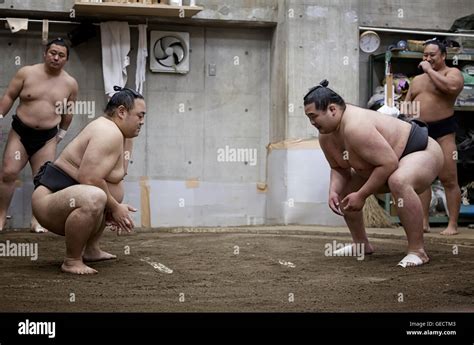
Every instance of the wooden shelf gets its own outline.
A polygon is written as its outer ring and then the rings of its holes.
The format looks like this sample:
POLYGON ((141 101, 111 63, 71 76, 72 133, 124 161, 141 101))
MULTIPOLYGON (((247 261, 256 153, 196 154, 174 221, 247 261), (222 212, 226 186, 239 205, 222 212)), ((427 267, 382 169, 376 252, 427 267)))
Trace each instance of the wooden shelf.
MULTIPOLYGON (((394 223, 400 223, 400 221, 399 217, 395 215, 391 215, 390 208, 391 210, 391 203, 390 205, 391 198, 391 194, 387 192, 384 196, 383 207, 385 211, 389 216, 390 214, 390 220, 394 223)), ((435 216, 430 216, 429 218, 429 222, 432 223, 448 223, 450 219, 446 216, 441 215, 437 215, 435 216)))
POLYGON ((465 205, 461 204, 460 213, 460 215, 465 216, 474 217, 474 205, 465 205))
POLYGON ((189 18, 193 16, 204 9, 203 7, 195 6, 174 6, 159 4, 148 5, 137 3, 115 3, 111 2, 99 3, 89 3, 76 1, 74 5, 74 9, 77 15, 95 15, 104 14, 125 16, 129 15, 150 16, 173 17, 182 17, 189 18))
POLYGON ((456 111, 474 111, 474 106, 455 106, 454 109, 456 111))
MULTIPOLYGON (((379 53, 370 55, 369 60, 369 76, 368 98, 369 100, 372 96, 371 92, 374 90, 373 84, 375 63, 379 64, 385 62, 385 53, 379 53)), ((391 53, 391 60, 404 59, 411 60, 415 59, 421 61, 423 57, 423 53, 419 52, 407 51, 395 51, 391 53)), ((454 56, 458 56, 458 61, 474 61, 474 54, 460 53, 455 54, 451 53, 448 53, 447 60, 452 60, 454 56)), ((474 106, 467 105, 465 106, 458 106, 453 107, 455 111, 464 112, 474 112, 474 106)), ((418 73, 422 73, 419 69, 418 73)))
MULTIPOLYGON (((397 51, 392 53, 392 59, 417 59, 421 60, 423 57, 423 53, 419 52, 409 51, 397 51)), ((474 61, 474 55, 460 52, 461 53, 447 53, 447 60, 453 60, 454 56, 457 56, 458 61, 474 61)), ((379 60, 385 60, 385 53, 382 53, 374 55, 374 59, 378 61, 379 60)))
MULTIPOLYGON (((466 206, 461 204, 460 207, 459 222, 465 222, 474 217, 474 205, 470 205, 466 206)), ((399 217, 395 215, 390 215, 390 207, 391 194, 387 193, 384 197, 385 197, 384 206, 383 206, 385 211, 390 217, 391 222, 395 224, 396 223, 400 223, 399 217)), ((449 222, 449 218, 445 215, 434 215, 429 217, 429 224, 444 224, 449 222)))

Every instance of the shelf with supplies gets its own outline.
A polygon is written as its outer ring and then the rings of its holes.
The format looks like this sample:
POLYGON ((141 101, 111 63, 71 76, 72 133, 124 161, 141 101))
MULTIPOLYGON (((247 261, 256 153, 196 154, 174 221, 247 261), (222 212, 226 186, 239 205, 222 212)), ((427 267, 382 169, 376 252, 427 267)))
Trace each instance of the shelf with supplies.
MULTIPOLYGON (((385 211, 389 216, 392 223, 400 223, 400 219, 399 218, 396 214, 396 210, 394 204, 394 202, 390 193, 388 193, 383 195, 383 200, 381 200, 383 204, 383 207, 385 211)), ((433 224, 436 223, 448 223, 449 219, 447 216, 443 215, 438 215, 434 216, 430 216, 429 218, 429 222, 433 224)), ((380 196, 378 199, 380 200, 380 196)))
MULTIPOLYGON (((393 51, 392 54, 392 59, 418 59, 421 61, 423 57, 423 53, 414 51, 393 51)), ((474 54, 465 53, 460 51, 461 52, 448 52, 446 59, 451 60, 457 59, 459 61, 474 61, 474 54)), ((385 57, 385 53, 378 54, 373 54, 372 56, 374 60, 379 60, 384 61, 385 57)))
POLYGON ((474 106, 455 106, 454 109, 456 111, 461 111, 474 112, 474 106))
MULTIPOLYGON (((421 74, 423 72, 418 69, 418 64, 423 60, 423 53, 418 51, 392 51, 390 61, 393 74, 402 73, 408 77, 421 74)), ((471 100, 474 93, 474 86, 469 84, 465 84, 462 95, 467 95, 468 97, 458 99, 454 108, 454 113, 459 126, 466 132, 471 129, 474 130, 474 104, 471 100)), ((385 53, 373 54, 369 56, 369 68, 368 70, 369 78, 368 98, 369 100, 377 85, 381 85, 382 81, 385 76, 385 53)), ((464 156, 460 155, 457 162, 458 180, 460 187, 473 180, 474 175, 474 155, 469 154, 464 156)), ((474 54, 462 52, 448 52, 446 64, 450 67, 456 67, 460 69, 466 65, 474 65, 474 54)), ((393 223, 400 223, 400 219, 397 215, 396 206, 393 201, 390 193, 378 197, 379 202, 385 210, 393 223)), ((459 219, 459 223, 472 223, 474 219, 474 206, 470 199, 471 205, 461 205, 459 219)), ((429 220, 431 224, 444 224, 448 223, 449 219, 444 213, 435 213, 430 216, 429 220)), ((460 137, 458 132, 456 139, 463 138, 463 132, 460 137)))
MULTIPOLYGON (((400 223, 400 220, 396 213, 394 202, 390 193, 388 193, 383 195, 383 200, 381 200, 382 195, 378 197, 378 200, 382 202, 384 210, 389 215, 391 223, 400 223)), ((472 223, 474 220, 474 205, 465 205, 461 204, 460 208, 459 219, 458 223, 472 223)), ((430 224, 448 224, 449 218, 445 215, 431 215, 429 219, 430 224)))
MULTIPOLYGON (((395 51, 391 53, 391 57, 393 73, 400 73, 406 69, 407 69, 413 74, 417 74, 421 73, 417 69, 418 64, 422 61, 423 53, 412 51, 395 51)), ((384 73, 383 63, 385 59, 385 53, 378 54, 371 54, 369 57, 369 77, 368 98, 370 99, 374 90, 374 76, 378 76, 382 77, 384 73)), ((447 54, 448 65, 452 65, 455 60, 458 66, 471 62, 474 64, 474 54, 462 52, 454 53, 452 52, 447 54)), ((474 103, 473 105, 459 106, 454 107, 456 111, 474 111, 474 103)))
POLYGON ((110 1, 106 2, 87 2, 76 0, 74 5, 74 9, 78 15, 100 15, 100 14, 125 16, 126 15, 149 16, 174 17, 178 17, 189 18, 195 15, 204 9, 202 6, 177 6, 159 3, 152 3, 151 1, 131 2, 110 1))

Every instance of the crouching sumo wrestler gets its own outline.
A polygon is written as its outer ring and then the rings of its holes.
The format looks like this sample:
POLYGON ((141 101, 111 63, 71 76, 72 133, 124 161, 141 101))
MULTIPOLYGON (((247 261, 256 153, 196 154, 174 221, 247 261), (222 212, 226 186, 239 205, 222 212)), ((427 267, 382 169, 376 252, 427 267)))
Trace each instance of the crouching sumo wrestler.
POLYGON ((115 88, 118 92, 113 95, 106 107, 104 115, 88 124, 68 145, 54 163, 46 162, 34 178, 35 190, 32 196, 32 210, 40 224, 54 233, 65 237, 66 247, 66 256, 61 267, 62 271, 77 274, 90 274, 98 272, 94 269, 85 265, 83 261, 96 261, 114 259, 115 256, 102 250, 99 245, 99 240, 107 223, 118 231, 131 232, 135 225, 129 213, 137 210, 122 202, 124 194, 123 179, 126 174, 128 161, 127 157, 131 149, 131 139, 139 135, 146 111, 144 97, 130 89, 115 88))
MULTIPOLYGON (((313 126, 317 128, 320 134, 319 139, 321 147, 331 168, 329 192, 329 207, 337 214, 343 216, 352 236, 354 244, 347 247, 349 254, 354 245, 362 246, 367 254, 371 254, 374 250, 368 239, 363 220, 363 207, 367 198, 373 194, 390 192, 395 198, 400 219, 407 236, 408 246, 407 254, 398 265, 404 267, 421 265, 428 262, 429 258, 424 248, 423 231, 423 211, 420 199, 417 194, 424 192, 431 184, 438 174, 443 164, 442 150, 436 141, 428 137, 428 130, 422 122, 414 121, 410 123, 369 110, 345 103, 339 95, 327 87, 329 83, 325 80, 310 90, 304 98, 305 112, 313 126)), ((333 255, 341 255, 337 250, 333 255)), ((343 254, 346 248, 341 248, 343 254)))

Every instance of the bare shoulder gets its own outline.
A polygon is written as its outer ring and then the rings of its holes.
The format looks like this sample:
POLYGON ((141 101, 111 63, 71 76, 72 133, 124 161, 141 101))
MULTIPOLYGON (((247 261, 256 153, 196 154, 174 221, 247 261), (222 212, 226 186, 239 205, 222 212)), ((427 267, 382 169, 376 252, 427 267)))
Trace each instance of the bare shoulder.
POLYGON ((16 74, 19 77, 24 78, 29 75, 36 73, 40 70, 39 69, 37 66, 38 65, 26 65, 28 66, 24 66, 19 69, 16 74))
POLYGON ((118 148, 122 147, 123 140, 123 136, 121 132, 117 126, 111 121, 103 117, 100 117, 88 124, 84 129, 84 135, 86 135, 89 140, 93 140, 96 142, 98 141, 107 145, 115 146, 118 148))
POLYGON ((451 73, 455 73, 461 75, 462 75, 461 71, 458 68, 454 67, 448 67, 448 72, 451 73))
POLYGON ((464 80, 464 79, 461 72, 458 68, 454 67, 449 67, 448 70, 447 74, 455 76, 464 80))
POLYGON ((358 107, 352 105, 348 105, 344 114, 343 121, 343 125, 345 130, 353 131, 363 129, 371 125, 375 125, 375 117, 378 113, 372 110, 358 107))
POLYGON ((30 67, 30 71, 35 72, 39 74, 45 74, 44 63, 39 63, 37 64, 32 65, 28 66, 24 66, 26 67, 30 67))
POLYGON ((71 90, 78 90, 78 84, 75 78, 70 75, 69 73, 64 70, 63 71, 63 77, 64 79, 71 88, 71 90))
POLYGON ((376 128, 378 120, 378 116, 382 114, 373 111, 368 109, 360 108, 357 107, 348 113, 344 120, 344 128, 343 132, 345 139, 350 142, 354 142, 358 143, 365 142, 370 136, 376 128))
POLYGON ((20 73, 25 77, 23 78, 33 79, 44 78, 45 73, 44 68, 44 64, 40 63, 39 64, 24 66, 17 72, 20 73))

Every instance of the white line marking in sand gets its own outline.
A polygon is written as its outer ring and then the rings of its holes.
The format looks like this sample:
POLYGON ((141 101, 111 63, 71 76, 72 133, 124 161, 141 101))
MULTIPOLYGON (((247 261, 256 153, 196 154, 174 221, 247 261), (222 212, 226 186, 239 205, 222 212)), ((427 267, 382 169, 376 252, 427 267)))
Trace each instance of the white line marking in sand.
POLYGON ((152 266, 152 267, 160 272, 170 274, 174 273, 172 272, 174 271, 164 265, 163 264, 152 261, 151 260, 149 257, 144 257, 146 258, 140 259, 140 261, 145 262, 152 266))
POLYGON ((278 261, 279 263, 280 264, 284 266, 291 267, 289 268, 294 268, 296 267, 295 264, 292 263, 284 260, 279 259, 278 261))

